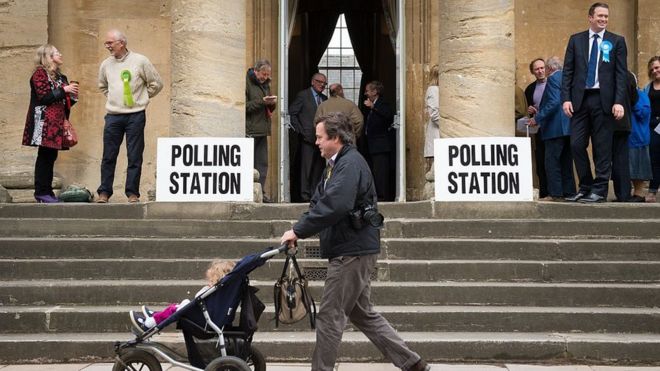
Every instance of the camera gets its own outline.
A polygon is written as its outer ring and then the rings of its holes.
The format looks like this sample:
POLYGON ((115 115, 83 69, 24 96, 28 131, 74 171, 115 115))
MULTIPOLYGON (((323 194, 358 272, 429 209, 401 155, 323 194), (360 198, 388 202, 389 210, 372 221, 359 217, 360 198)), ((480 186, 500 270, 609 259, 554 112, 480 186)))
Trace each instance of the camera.
POLYGON ((363 228, 366 224, 371 226, 375 228, 382 228, 384 219, 383 215, 380 213, 378 211, 374 205, 368 205, 357 208, 349 213, 351 224, 354 229, 359 230, 363 228))

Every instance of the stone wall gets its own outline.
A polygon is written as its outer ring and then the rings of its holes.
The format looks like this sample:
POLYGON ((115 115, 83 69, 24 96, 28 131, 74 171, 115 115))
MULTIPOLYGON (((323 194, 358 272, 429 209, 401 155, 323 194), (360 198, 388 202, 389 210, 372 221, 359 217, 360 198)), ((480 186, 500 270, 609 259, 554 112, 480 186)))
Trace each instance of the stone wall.
POLYGON ((0 60, 0 72, 3 87, 0 91, 0 135, 3 139, 0 145, 0 173, 12 170, 19 171, 25 170, 29 171, 33 169, 36 153, 35 148, 21 146, 23 132, 30 95, 29 79, 34 67, 34 57, 37 47, 48 41, 48 0, 21 1, 9 0, 0 0, 0 60))

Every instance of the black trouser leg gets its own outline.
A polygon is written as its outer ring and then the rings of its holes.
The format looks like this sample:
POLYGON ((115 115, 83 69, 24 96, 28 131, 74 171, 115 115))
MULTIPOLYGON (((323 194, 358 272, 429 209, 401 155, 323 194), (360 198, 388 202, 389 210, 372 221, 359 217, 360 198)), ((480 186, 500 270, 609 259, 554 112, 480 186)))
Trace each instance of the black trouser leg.
POLYGON ((34 181, 35 189, 34 196, 46 195, 50 195, 54 196, 52 188, 53 175, 54 171, 54 164, 58 156, 58 151, 59 150, 40 146, 38 148, 38 152, 35 164, 34 181))

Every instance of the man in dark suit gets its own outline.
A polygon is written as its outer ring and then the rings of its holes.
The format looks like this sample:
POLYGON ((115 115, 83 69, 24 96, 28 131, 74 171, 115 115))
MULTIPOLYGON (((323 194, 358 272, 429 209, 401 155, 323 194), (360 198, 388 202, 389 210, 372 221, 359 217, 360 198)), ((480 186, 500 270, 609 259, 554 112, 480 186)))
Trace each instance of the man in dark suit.
POLYGON ((327 96, 322 93, 327 83, 327 79, 325 74, 317 73, 312 76, 311 83, 311 87, 303 90, 299 92, 289 108, 289 112, 292 126, 294 130, 300 134, 301 138, 298 153, 300 157, 300 199, 304 202, 309 202, 321 177, 325 164, 315 143, 316 139, 315 134, 314 119, 317 108, 323 101, 327 100, 327 96))
POLYGON ((394 151, 393 142, 391 139, 394 115, 392 109, 381 97, 384 87, 382 83, 378 81, 372 81, 365 86, 365 95, 367 98, 364 102, 367 111, 366 116, 364 133, 368 149, 367 151, 379 201, 393 201, 394 197, 392 175, 393 177, 391 156, 394 151))
MULTIPOLYGON (((537 58, 530 62, 529 68, 530 72, 535 76, 535 81, 529 84, 525 90, 525 96, 528 103, 527 114, 532 118, 538 111, 541 100, 546 84, 546 68, 545 61, 541 58, 537 58)), ((545 165, 545 145, 539 133, 534 135, 534 153, 536 169, 539 185, 539 199, 544 199, 548 197, 548 190, 545 165)))
POLYGON ((627 67, 627 49, 624 37, 612 33, 605 30, 608 22, 609 8, 607 4, 598 2, 590 6, 588 18, 590 25, 589 30, 570 36, 566 51, 562 85, 563 112, 571 119, 571 146, 579 180, 579 190, 575 196, 566 198, 568 201, 593 202, 605 202, 608 192, 608 182, 611 174, 612 144, 615 121, 623 118, 626 95, 627 67), (591 138, 595 172, 595 179, 592 175, 587 149, 591 138))

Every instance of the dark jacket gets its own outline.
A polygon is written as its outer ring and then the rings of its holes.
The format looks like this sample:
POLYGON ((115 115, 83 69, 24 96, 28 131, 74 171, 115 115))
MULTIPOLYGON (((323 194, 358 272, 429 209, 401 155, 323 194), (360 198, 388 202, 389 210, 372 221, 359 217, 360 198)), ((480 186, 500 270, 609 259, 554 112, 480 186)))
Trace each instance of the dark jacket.
POLYGON ((392 142, 390 139, 390 129, 393 122, 394 115, 392 110, 388 104, 384 101, 382 97, 379 97, 376 101, 372 109, 367 109, 365 123, 365 136, 370 154, 383 153, 393 151, 392 142))
POLYGON ((563 113, 562 104, 560 97, 561 91, 562 71, 558 70, 548 77, 546 86, 539 106, 539 110, 535 117, 536 121, 540 127, 540 132, 542 140, 546 140, 553 139, 565 136, 570 136, 570 118, 563 113))
MULTIPOLYGON (((604 62, 602 52, 599 54, 598 67, 598 76, 600 87, 600 95, 603 111, 608 115, 612 115, 612 105, 617 104, 625 105, 626 99, 627 75, 627 49, 624 37, 605 31, 602 41, 609 41, 612 45, 612 49, 609 54, 610 62, 604 62)), ((580 109, 584 95, 587 75, 589 54, 589 30, 572 35, 569 40, 564 60, 562 88, 561 102, 571 101, 575 113, 580 109)))
MULTIPOLYGON (((49 78, 48 74, 44 68, 38 67, 32 75, 30 80, 31 94, 30 104, 27 113, 23 136, 22 140, 22 144, 28 146, 41 146, 59 150, 68 148, 62 146, 62 142, 64 134, 63 126, 64 122, 69 116, 70 108, 67 102, 67 95, 64 90, 64 86, 68 85, 68 81, 66 76, 61 74, 57 75, 56 82, 49 78), (38 134, 35 138, 35 129, 38 134)), ((75 104, 75 99, 68 99, 71 105, 75 104)))
POLYGON ((367 203, 377 206, 377 198, 372 176, 368 164, 353 145, 344 145, 337 156, 331 175, 325 183, 326 174, 319 184, 315 193, 311 200, 309 209, 292 228, 299 238, 307 238, 320 232, 320 239, 321 257, 329 259, 340 256, 355 256, 380 253, 380 235, 379 230, 368 225, 359 230, 355 230, 351 225, 349 212, 361 205, 367 203))
MULTIPOLYGON (((311 87, 299 92, 289 108, 291 123, 295 131, 301 134, 306 142, 313 144, 316 142, 314 119, 318 107, 311 87)), ((321 100, 323 101, 327 100, 327 96, 321 93, 321 100)))
MULTIPOLYGON (((525 95, 527 102, 527 106, 532 106, 534 102, 533 101, 533 97, 536 86, 539 80, 535 80, 535 81, 531 83, 526 87, 525 91, 525 95)), ((527 107, 525 107, 525 114, 527 114, 527 107)))
POLYGON ((274 106, 267 106, 262 98, 270 95, 269 79, 262 84, 257 80, 252 68, 247 71, 246 80, 246 137, 258 137, 269 136, 271 133, 271 116, 274 106))

